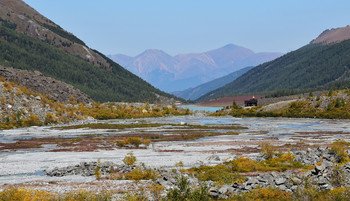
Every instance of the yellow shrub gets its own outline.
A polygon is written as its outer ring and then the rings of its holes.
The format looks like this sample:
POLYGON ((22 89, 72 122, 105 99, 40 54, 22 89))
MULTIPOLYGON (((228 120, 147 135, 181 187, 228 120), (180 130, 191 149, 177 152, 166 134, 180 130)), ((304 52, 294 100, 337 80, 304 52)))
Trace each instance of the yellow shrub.
POLYGON ((287 192, 284 192, 278 189, 266 188, 259 188, 257 189, 253 189, 252 191, 244 193, 241 193, 237 195, 234 195, 231 200, 245 200, 249 201, 264 200, 269 200, 284 201, 291 200, 291 194, 287 192))
POLYGON ((139 146, 142 142, 141 138, 137 137, 128 137, 126 140, 126 144, 136 145, 134 146, 138 147, 139 147, 139 146))
POLYGON ((54 114, 50 113, 47 113, 45 119, 44 124, 55 123, 57 123, 57 120, 54 114))
POLYGON ((133 152, 129 152, 124 158, 123 160, 124 164, 129 165, 134 165, 135 161, 136 163, 136 158, 133 154, 133 152))
POLYGON ((23 120, 23 125, 26 126, 38 126, 42 125, 42 123, 38 117, 36 115, 32 114, 29 117, 23 120))
POLYGON ((335 152, 339 158, 340 159, 339 163, 344 164, 350 161, 349 157, 346 151, 349 147, 350 143, 349 143, 344 140, 340 140, 340 141, 333 142, 331 146, 331 151, 335 152))
POLYGON ((137 168, 135 169, 134 169, 130 172, 125 174, 125 179, 129 180, 133 180, 137 181, 144 180, 155 179, 155 173, 151 170, 150 169, 146 170, 141 170, 137 168))
POLYGON ((275 154, 275 150, 274 146, 273 146, 269 143, 263 142, 265 143, 262 143, 258 146, 260 146, 262 155, 267 159, 273 158, 275 154))
POLYGON ((19 188, 9 187, 11 188, 4 189, 4 190, 0 192, 0 200, 3 201, 14 201, 19 200, 17 201, 23 200, 30 201, 34 201, 38 200, 45 201, 51 200, 55 198, 55 195, 52 194, 48 192, 42 191, 37 191, 24 188, 19 188))
POLYGON ((155 201, 156 200, 161 200, 161 194, 164 190, 164 186, 162 185, 153 184, 149 186, 149 190, 151 193, 155 201))

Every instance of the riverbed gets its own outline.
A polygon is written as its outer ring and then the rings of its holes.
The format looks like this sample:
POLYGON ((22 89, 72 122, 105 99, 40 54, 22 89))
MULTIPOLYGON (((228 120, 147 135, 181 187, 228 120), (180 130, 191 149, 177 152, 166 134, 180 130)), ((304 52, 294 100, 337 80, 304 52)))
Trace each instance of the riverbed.
POLYGON ((205 164, 214 165, 238 156, 255 157, 259 152, 259 144, 265 141, 276 146, 278 150, 285 151, 293 147, 300 149, 306 149, 313 146, 328 145, 334 141, 342 139, 350 142, 350 120, 309 119, 271 118, 236 118, 228 116, 224 117, 210 117, 199 115, 190 116, 115 120, 80 122, 81 123, 126 124, 165 124, 165 126, 156 127, 121 129, 91 129, 87 128, 65 129, 53 126, 22 128, 0 131, 0 143, 14 143, 20 139, 43 138, 53 137, 51 138, 69 139, 77 137, 84 138, 90 136, 116 135, 120 134, 124 135, 143 132, 147 133, 167 131, 172 126, 172 132, 183 132, 175 125, 188 125, 217 126, 220 133, 220 126, 234 125, 246 128, 232 130, 238 134, 211 136, 193 140, 181 141, 163 141, 151 143, 148 147, 138 148, 120 148, 116 147, 108 150, 103 148, 91 151, 54 151, 61 148, 54 144, 43 144, 35 148, 12 150, 1 150, 0 155, 0 188, 16 184, 30 185, 34 183, 48 182, 83 183, 96 181, 94 177, 73 176, 59 177, 49 177, 44 175, 44 170, 73 165, 83 162, 98 161, 110 161, 121 164, 125 155, 132 150, 137 159, 137 163, 143 163, 147 166, 158 168, 160 167, 171 168, 181 160, 186 168, 205 164))

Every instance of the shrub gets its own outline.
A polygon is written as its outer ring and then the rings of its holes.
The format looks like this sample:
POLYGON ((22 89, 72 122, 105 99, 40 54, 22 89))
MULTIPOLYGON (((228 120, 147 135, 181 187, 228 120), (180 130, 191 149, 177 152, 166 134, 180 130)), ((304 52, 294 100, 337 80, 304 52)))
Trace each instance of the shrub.
POLYGON ((197 168, 191 168, 189 171, 195 174, 195 175, 198 179, 202 181, 206 181, 211 180, 219 184, 230 184, 234 183, 239 180, 243 180, 246 178, 245 177, 234 171, 230 168, 222 164, 214 166, 201 166, 197 168))
POLYGON ((133 154, 133 152, 129 152, 124 158, 123 161, 125 165, 134 165, 135 161, 136 163, 136 158, 133 154))
POLYGON ((262 154, 265 159, 269 159, 273 158, 275 154, 275 150, 274 146, 273 146, 269 143, 263 142, 265 143, 262 143, 259 145, 261 149, 261 152, 262 154))
POLYGON ((345 173, 341 170, 340 166, 336 164, 333 168, 331 172, 331 175, 330 180, 331 184, 336 187, 340 187, 345 184, 346 178, 345 173))
POLYGON ((344 164, 348 162, 349 162, 349 157, 347 151, 346 151, 349 147, 349 143, 344 140, 340 140, 340 141, 333 142, 331 146, 331 151, 332 151, 336 153, 338 157, 338 161, 335 161, 335 162, 344 164))
POLYGON ((5 189, 2 191, 0 191, 0 200, 3 201, 14 201, 19 200, 17 201, 24 200, 41 200, 46 201, 54 198, 55 197, 53 194, 43 191, 36 191, 24 188, 20 188, 10 187, 6 189, 5 189))
POLYGON ((44 124, 46 125, 52 123, 57 123, 57 120, 54 114, 50 113, 47 113, 45 119, 44 124))
POLYGON ((176 187, 169 190, 168 194, 167 192, 166 200, 173 201, 209 201, 209 196, 207 192, 207 188, 204 186, 202 186, 198 189, 193 189, 192 191, 188 180, 186 176, 181 175, 178 179, 178 181, 176 187))
POLYGON ((26 126, 38 126, 42 125, 42 123, 38 117, 36 115, 32 114, 27 118, 28 119, 23 120, 23 125, 26 126))
POLYGON ((153 184, 148 187, 150 188, 148 188, 151 193, 152 196, 154 200, 161 200, 161 194, 164 190, 164 186, 162 185, 153 184))
POLYGON ((238 194, 231 197, 232 200, 246 201, 265 200, 269 200, 284 201, 291 200, 290 197, 291 197, 290 193, 286 192, 284 192, 278 189, 268 188, 256 188, 258 189, 254 189, 249 192, 238 194))
POLYGON ((142 141, 140 137, 128 137, 126 140, 126 144, 136 145, 134 146, 139 147, 140 144, 142 144, 142 141))
POLYGON ((134 169, 130 172, 125 174, 125 179, 130 180, 138 181, 143 180, 155 179, 156 175, 155 172, 149 169, 147 170, 142 170, 137 168, 135 169, 134 169))
POLYGON ((96 180, 100 180, 102 175, 101 171, 99 166, 98 165, 95 169, 94 173, 95 175, 96 180))
POLYGON ((143 191, 138 191, 140 192, 128 192, 123 196, 122 200, 125 201, 148 201, 148 200, 147 196, 145 196, 143 191))

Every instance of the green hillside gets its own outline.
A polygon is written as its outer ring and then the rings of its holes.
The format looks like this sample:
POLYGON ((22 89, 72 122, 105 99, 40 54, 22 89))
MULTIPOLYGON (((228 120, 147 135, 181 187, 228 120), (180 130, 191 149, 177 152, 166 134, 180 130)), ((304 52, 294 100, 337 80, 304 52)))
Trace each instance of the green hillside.
POLYGON ((152 86, 138 77, 134 75, 106 57, 96 51, 94 52, 102 56, 109 63, 109 67, 97 66, 80 57, 71 54, 51 44, 50 41, 46 42, 16 32, 16 24, 3 20, 0 23, 0 64, 11 67, 28 70, 37 70, 45 75, 65 82, 71 84, 87 94, 97 101, 147 101, 152 102, 156 101, 156 97, 155 93, 163 96, 174 97, 156 89, 152 86))
POLYGON ((294 91, 300 91, 312 89, 333 88, 344 88, 350 86, 349 76, 350 64, 350 40, 346 40, 336 44, 328 45, 314 44, 305 46, 295 51, 288 53, 281 57, 270 62, 265 63, 254 68, 236 80, 220 88, 210 92, 197 99, 199 101, 220 97, 243 94, 255 93, 259 92, 263 94, 267 94, 272 92, 279 93, 288 93, 294 91))

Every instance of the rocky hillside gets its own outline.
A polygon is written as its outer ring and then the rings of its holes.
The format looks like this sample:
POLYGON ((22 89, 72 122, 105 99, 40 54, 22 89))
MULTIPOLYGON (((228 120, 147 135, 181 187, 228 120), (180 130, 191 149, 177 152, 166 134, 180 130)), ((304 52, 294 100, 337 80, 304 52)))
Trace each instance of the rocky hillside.
POLYGON ((263 94, 274 92, 279 92, 287 94, 294 92, 300 93, 302 90, 306 91, 318 89, 341 88, 345 88, 350 86, 350 56, 350 40, 337 41, 337 44, 325 38, 333 38, 333 33, 343 33, 350 28, 346 27, 332 31, 327 31, 321 35, 318 39, 314 40, 312 43, 272 61, 258 66, 234 81, 223 87, 208 93, 197 100, 203 100, 212 99, 218 97, 240 94, 258 93, 263 94))
POLYGON ((348 25, 349 26, 338 28, 328 30, 330 29, 328 29, 321 33, 317 38, 310 42, 312 43, 309 44, 330 44, 342 42, 342 41, 350 39, 350 26, 348 25))
POLYGON ((6 68, 0 65, 0 77, 3 77, 7 81, 13 81, 21 86, 24 86, 29 89, 37 93, 43 94, 47 97, 56 101, 69 103, 73 97, 74 101, 88 103, 92 101, 91 98, 74 87, 73 86, 52 78, 45 76, 38 71, 33 71, 35 72, 30 71, 22 70, 11 68, 6 68))
POLYGON ((123 68, 119 65, 95 50, 90 49, 78 38, 60 27, 50 20, 43 16, 26 4, 21 0, 0 0, 0 64, 6 67, 35 71, 39 71, 44 75, 70 84, 87 94, 93 99, 97 101, 145 101, 154 102, 158 100, 156 94, 166 97, 174 97, 170 95, 160 91, 123 68))
MULTIPOLYGON (((67 123, 72 121, 100 119, 101 120, 122 118, 123 119, 131 118, 154 117, 158 117, 172 115, 186 115, 192 113, 187 109, 178 108, 173 105, 160 105, 144 103, 107 102, 109 103, 90 102, 88 103, 82 102, 77 102, 78 98, 90 100, 86 96, 79 94, 82 96, 70 96, 69 102, 62 103, 49 98, 53 94, 47 93, 45 95, 34 92, 11 81, 6 81, 3 76, 0 80, 0 129, 8 129, 16 127, 41 126, 43 125, 61 123, 67 123)), ((63 97, 67 97, 65 93, 78 91, 70 86, 65 86, 58 83, 61 86, 57 89, 54 83, 50 84, 54 80, 50 78, 46 78, 37 73, 39 77, 33 76, 34 89, 39 88, 47 82, 48 86, 53 86, 51 93, 64 92, 63 97), (37 82, 39 80, 42 82, 37 82)), ((22 72, 26 76, 26 72, 22 72)))
POLYGON ((124 66, 132 72, 158 88, 167 92, 172 92, 181 90, 185 90, 191 87, 195 87, 206 82, 210 81, 241 69, 248 66, 254 66, 274 59, 282 55, 282 53, 276 53, 268 52, 256 53, 247 48, 231 44, 229 44, 223 47, 201 53, 191 53, 172 56, 161 50, 147 50, 140 54, 134 57, 132 57, 120 54, 114 55, 109 55, 110 58, 124 66))
POLYGON ((57 117, 56 110, 49 105, 46 98, 39 94, 33 92, 12 82, 7 82, 3 77, 0 83, 0 108, 1 106, 0 115, 0 128, 3 129, 21 126, 32 126, 42 124, 45 122, 46 124, 50 123, 54 123, 58 121, 57 117))

